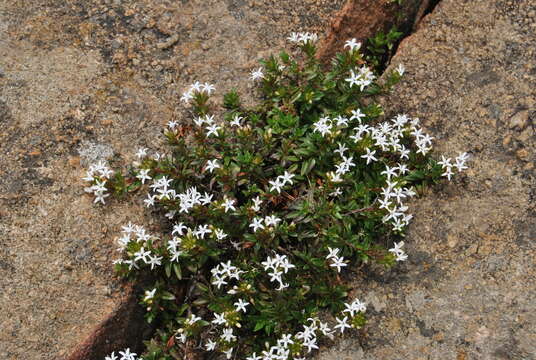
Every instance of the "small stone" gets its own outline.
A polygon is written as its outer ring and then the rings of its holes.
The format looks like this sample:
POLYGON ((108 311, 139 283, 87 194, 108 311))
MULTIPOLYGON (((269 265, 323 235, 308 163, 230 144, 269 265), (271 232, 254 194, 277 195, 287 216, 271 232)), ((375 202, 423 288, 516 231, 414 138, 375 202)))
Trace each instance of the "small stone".
POLYGON ((454 248, 457 244, 458 242, 457 238, 452 235, 448 234, 450 235, 447 235, 447 244, 450 248, 454 248))
POLYGON ((80 157, 76 156, 72 156, 74 157, 70 157, 68 161, 71 166, 76 167, 80 165, 80 157))
POLYGON ((504 137, 502 142, 503 146, 506 146, 510 144, 512 137, 509 135, 508 135, 504 137))
POLYGON ((527 160, 529 156, 529 155, 528 151, 524 148, 523 148, 516 151, 516 155, 519 159, 523 160, 527 160))
POLYGON ((517 127, 519 130, 523 130, 527 125, 529 117, 529 113, 528 110, 522 110, 524 111, 520 111, 511 117, 510 122, 510 128, 512 129, 517 127))
POLYGON ((518 140, 524 143, 526 143, 533 135, 534 137, 534 132, 532 128, 530 127, 528 127, 520 133, 516 138, 518 140))

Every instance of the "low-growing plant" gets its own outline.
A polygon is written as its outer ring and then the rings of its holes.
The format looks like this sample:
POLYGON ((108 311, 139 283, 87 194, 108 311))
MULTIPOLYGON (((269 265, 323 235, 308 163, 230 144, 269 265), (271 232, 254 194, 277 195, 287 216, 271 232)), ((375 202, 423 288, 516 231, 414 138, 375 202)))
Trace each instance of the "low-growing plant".
POLYGON ((388 64, 394 52, 396 43, 403 37, 404 33, 398 30, 396 26, 394 26, 386 33, 380 31, 366 40, 365 49, 365 59, 368 65, 373 68, 377 72, 382 72, 388 64))
MULTIPOLYGON (((156 334, 147 344, 143 359, 182 359, 202 350, 229 358, 264 359, 302 359, 318 347, 320 339, 364 326, 366 305, 358 299, 348 299, 350 289, 347 279, 353 265, 374 262, 390 267, 407 258, 400 241, 411 218, 406 201, 420 192, 424 186, 438 182, 442 176, 450 180, 454 169, 465 170, 466 153, 457 157, 454 164, 448 159, 437 162, 430 156, 432 138, 424 133, 417 119, 401 114, 389 120, 384 119, 384 109, 374 99, 376 95, 385 93, 401 79, 405 69, 401 65, 380 81, 366 64, 355 39, 347 41, 344 52, 337 55, 326 72, 315 57, 315 34, 291 34, 289 39, 302 52, 292 55, 285 52, 262 61, 262 67, 252 72, 251 79, 259 84, 260 102, 252 108, 244 107, 237 92, 233 90, 223 96, 223 111, 218 112, 210 99, 215 86, 195 82, 181 98, 191 116, 191 121, 169 122, 164 132, 170 150, 149 156, 147 148, 137 152, 138 160, 124 173, 111 171, 104 162, 90 167, 86 178, 97 202, 104 202, 109 193, 120 196, 141 190, 149 192, 143 202, 169 219, 169 232, 151 235, 143 226, 127 224, 117 240, 122 257, 114 262, 119 274, 132 278, 149 272, 154 280, 140 300, 147 310, 146 320, 159 325, 156 334), (398 240, 392 248, 382 246, 387 239, 398 240)), ((127 348, 118 354, 121 359, 137 359, 127 348)), ((106 359, 118 359, 114 352, 106 359)))

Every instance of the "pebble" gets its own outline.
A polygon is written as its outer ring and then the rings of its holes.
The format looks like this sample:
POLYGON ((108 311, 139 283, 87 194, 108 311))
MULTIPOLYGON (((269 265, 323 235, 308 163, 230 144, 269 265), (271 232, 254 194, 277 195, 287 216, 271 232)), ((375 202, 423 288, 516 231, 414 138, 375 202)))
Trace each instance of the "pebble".
POLYGON ((529 113, 528 110, 522 110, 513 115, 510 120, 510 128, 512 129, 517 127, 519 130, 523 130, 527 125, 529 117, 529 113))
POLYGON ((527 160, 529 156, 529 155, 528 151, 524 148, 523 148, 516 151, 516 155, 519 159, 523 160, 527 160))

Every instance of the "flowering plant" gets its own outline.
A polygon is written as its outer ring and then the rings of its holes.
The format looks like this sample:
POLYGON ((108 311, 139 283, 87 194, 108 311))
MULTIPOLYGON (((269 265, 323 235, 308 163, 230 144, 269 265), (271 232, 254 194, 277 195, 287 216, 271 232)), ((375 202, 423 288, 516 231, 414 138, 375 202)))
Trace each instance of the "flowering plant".
MULTIPOLYGON (((350 265, 373 262, 390 266, 407 259, 401 240, 390 249, 383 247, 378 239, 401 239, 412 216, 404 202, 419 193, 424 186, 465 169, 466 153, 457 157, 454 164, 447 158, 437 163, 430 155, 432 138, 424 133, 417 119, 402 114, 385 121, 383 108, 374 101, 374 96, 389 91, 405 73, 402 65, 385 76, 381 83, 366 64, 355 39, 346 42, 345 51, 335 56, 330 71, 324 71, 315 56, 316 35, 299 33, 288 37, 301 51, 293 56, 285 52, 262 61, 262 67, 253 71, 250 79, 260 85, 260 103, 251 109, 242 106, 236 90, 223 96, 223 111, 218 112, 210 100, 214 85, 194 82, 181 98, 191 116, 191 121, 180 123, 171 121, 163 132, 170 147, 167 153, 149 156, 146 148, 137 152, 138 160, 125 174, 112 172, 104 162, 91 167, 86 178, 91 183, 86 191, 95 193, 95 202, 104 202, 109 194, 121 195, 141 189, 147 190, 146 205, 157 209, 169 219, 169 232, 151 235, 144 227, 128 223, 117 240, 122 257, 114 262, 118 271, 127 277, 150 271, 154 280, 140 300, 147 309, 146 320, 158 324, 158 332, 147 345, 144 359, 179 359, 201 350, 221 354, 228 359, 241 356, 249 360, 302 359, 319 346, 318 340, 365 325, 366 305, 358 299, 348 300, 349 287, 344 280, 350 265)), ((137 359, 127 348, 119 354, 121 359, 137 359)), ((115 352, 106 358, 116 360, 115 352)))

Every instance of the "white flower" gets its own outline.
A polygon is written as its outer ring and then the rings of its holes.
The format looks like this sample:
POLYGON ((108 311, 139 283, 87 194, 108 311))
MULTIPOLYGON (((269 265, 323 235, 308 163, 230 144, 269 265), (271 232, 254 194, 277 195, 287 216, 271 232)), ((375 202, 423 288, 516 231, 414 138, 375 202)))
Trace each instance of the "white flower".
POLYGON ((443 154, 441 157, 441 161, 436 162, 441 165, 444 169, 452 166, 450 162, 451 162, 451 159, 449 158, 445 158, 445 157, 443 154))
POLYGON ((343 312, 349 312, 351 317, 353 317, 356 313, 361 312, 365 313, 366 309, 366 304, 362 302, 358 299, 355 299, 352 303, 348 304, 346 303, 344 304, 346 308, 343 312))
POLYGON ((105 357, 105 360, 118 360, 117 355, 116 357, 115 352, 112 352, 110 355, 105 357))
POLYGON ((333 257, 332 259, 331 257, 332 264, 329 265, 332 267, 333 267, 337 268, 337 272, 340 272, 342 267, 346 267, 347 265, 348 264, 344 263, 344 258, 342 257, 333 257))
POLYGON ((395 243, 393 248, 389 249, 389 253, 390 252, 394 253, 396 257, 396 261, 405 261, 408 257, 402 249, 402 246, 404 246, 404 242, 402 241, 398 243, 395 243))
POLYGON ((177 337, 174 337, 182 343, 186 343, 187 337, 185 333, 181 331, 183 331, 183 329, 180 329, 181 333, 175 336, 177 337))
POLYGON ((340 329, 341 335, 345 330, 347 328, 351 328, 351 327, 348 323, 348 317, 345 316, 343 319, 338 319, 340 318, 336 317, 336 320, 338 324, 334 326, 334 329, 340 329))
POLYGON ((202 319, 201 317, 197 317, 196 315, 192 313, 189 318, 186 319, 185 323, 189 325, 192 325, 199 321, 203 320, 202 319))
POLYGON ((356 41, 356 39, 354 38, 346 41, 344 47, 345 48, 349 47, 351 49, 348 51, 352 52, 355 50, 359 50, 361 46, 361 43, 356 41))
POLYGON ((227 351, 223 351, 224 355, 225 353, 226 359, 231 359, 232 355, 233 348, 228 349, 227 351))
POLYGON ((403 75, 405 71, 405 66, 404 68, 403 64, 399 64, 397 68, 396 69, 396 70, 400 76, 404 76, 403 75))
POLYGON ((212 173, 214 169, 219 168, 220 168, 220 166, 217 159, 213 159, 215 160, 209 160, 207 161, 206 170, 210 171, 212 173))
POLYGON ((225 232, 221 229, 216 229, 215 232, 215 234, 218 240, 222 240, 227 237, 227 233, 226 235, 225 232))
POLYGON ((340 249, 337 248, 333 249, 330 247, 328 247, 329 254, 326 257, 326 259, 329 259, 338 257, 338 252, 339 254, 340 249))
POLYGON ((157 266, 161 265, 161 261, 163 258, 164 257, 153 256, 155 257, 148 256, 149 260, 147 262, 148 266, 150 263, 151 267, 151 270, 153 270, 155 266, 157 266))
POLYGON ((144 201, 147 207, 154 206, 155 202, 157 196, 156 195, 152 195, 148 194, 148 196, 144 201))
POLYGON ((204 83, 202 86, 202 90, 208 94, 209 95, 215 90, 215 86, 209 83, 204 83))
POLYGON ((147 150, 149 149, 145 148, 139 148, 136 154, 136 156, 140 159, 146 156, 147 156, 147 150))
POLYGON ((256 70, 254 70, 251 72, 250 79, 254 81, 258 79, 263 79, 264 77, 263 71, 262 67, 261 67, 256 70))
POLYGON ((219 325, 227 324, 227 320, 225 318, 223 312, 222 314, 214 313, 215 319, 211 321, 213 322, 211 323, 219 325))
POLYGON ((262 218, 255 218, 251 224, 248 226, 253 228, 253 232, 255 232, 259 229, 264 229, 264 225, 262 224, 263 220, 262 218))
POLYGON ((281 179, 281 183, 286 184, 287 182, 291 184, 292 185, 293 183, 292 178, 296 175, 292 174, 291 174, 287 171, 285 171, 284 174, 279 176, 278 179, 280 178, 281 179))
POLYGON ((233 335, 233 328, 226 328, 222 330, 224 331, 223 332, 221 336, 222 339, 228 342, 231 342, 237 339, 235 335, 233 335))
POLYGON ((222 205, 224 207, 224 211, 227 213, 230 210, 234 211, 236 210, 234 206, 233 205, 235 201, 236 200, 230 199, 225 199, 225 200, 222 205))
POLYGON ((366 148, 367 154, 361 156, 361 158, 363 158, 367 160, 367 166, 370 162, 374 161, 378 161, 376 160, 378 159, 373 156, 376 152, 376 150, 372 151, 371 152, 369 148, 366 148))
POLYGON ((123 351, 119 351, 119 353, 122 357, 121 360, 136 360, 136 353, 131 353, 129 348, 128 348, 123 351))
POLYGON ((231 126, 235 126, 239 127, 241 126, 240 121, 244 119, 240 116, 236 115, 233 118, 233 119, 230 123, 231 126))
POLYGON ((390 180, 392 176, 396 176, 396 167, 390 168, 387 164, 386 166, 386 170, 382 171, 381 173, 382 175, 386 175, 388 180, 390 180))
POLYGON ((135 258, 133 259, 136 261, 142 260, 147 264, 148 262, 147 258, 152 254, 150 250, 145 251, 144 247, 142 246, 140 250, 134 253, 135 258))
POLYGON ((269 181, 269 185, 271 185, 270 191, 274 191, 275 190, 279 193, 281 193, 281 190, 284 185, 284 184, 280 182, 280 178, 279 177, 274 181, 269 181))
POLYGON ((145 296, 143 300, 147 302, 149 300, 153 299, 157 289, 155 287, 153 290, 149 291, 145 291, 145 296))
POLYGON ((349 86, 352 87, 356 85, 360 87, 360 91, 363 91, 365 87, 371 84, 375 77, 371 70, 368 67, 364 66, 359 69, 357 73, 353 70, 350 70, 351 76, 345 79, 345 81, 349 82, 349 86))
POLYGON ((336 197, 340 195, 342 195, 342 190, 340 188, 336 188, 333 192, 329 193, 329 196, 336 197))
POLYGON ((318 121, 313 124, 314 127, 313 132, 319 132, 323 137, 330 133, 330 131, 332 127, 332 120, 327 117, 321 117, 318 121))
POLYGON ((208 234, 212 233, 212 231, 209 227, 209 226, 205 224, 206 225, 200 225, 198 226, 196 231, 194 231, 194 236, 198 237, 196 238, 204 239, 205 235, 208 234))
POLYGON ((294 43, 298 42, 298 38, 299 39, 298 33, 294 32, 292 32, 288 38, 287 36, 287 40, 294 43))
POLYGON ((277 343, 285 348, 288 348, 289 345, 294 344, 294 342, 292 339, 292 335, 290 334, 283 334, 281 338, 281 339, 278 340, 277 343))
POLYGON ((335 120, 337 122, 336 126, 347 126, 348 124, 349 119, 340 115, 339 115, 332 120, 335 120))
POLYGON ((236 301, 234 304, 235 307, 236 305, 236 310, 237 312, 242 311, 245 313, 246 313, 246 306, 250 304, 248 303, 250 302, 244 301, 241 299, 239 299, 237 303, 236 301))
POLYGON ((209 351, 213 351, 215 349, 216 345, 215 341, 214 343, 210 338, 205 344, 206 350, 209 351))
POLYGON ((169 121, 167 124, 168 127, 173 130, 178 124, 178 122, 173 120, 174 121, 169 121))
POLYGON ((277 226, 277 224, 282 220, 274 215, 270 215, 272 216, 266 216, 264 220, 266 226, 277 226))
POLYGON ((261 356, 257 356, 256 353, 253 353, 251 356, 246 358, 246 360, 262 360, 262 357, 261 356))
POLYGON ((136 175, 136 178, 140 179, 143 185, 145 182, 145 180, 150 180, 152 179, 148 174, 150 170, 151 169, 141 169, 138 175, 136 175))
POLYGON ((180 236, 184 235, 185 231, 189 230, 188 229, 187 225, 186 227, 182 222, 177 224, 176 224, 173 226, 172 235, 176 235, 174 234, 176 233, 180 236))
POLYGON ((251 208, 252 210, 256 212, 260 211, 260 206, 262 203, 262 201, 258 195, 257 197, 252 200, 254 204, 251 208))
POLYGON ((350 118, 350 120, 357 119, 360 124, 361 124, 361 119, 367 116, 358 108, 359 109, 353 110, 351 111, 352 115, 350 118))
POLYGON ((344 156, 344 152, 348 150, 348 149, 345 144, 338 143, 338 149, 333 152, 335 153, 339 153, 340 156, 344 156))
POLYGON ((208 137, 212 135, 218 136, 218 130, 219 130, 222 128, 216 124, 214 124, 206 127, 207 132, 206 136, 208 137))

